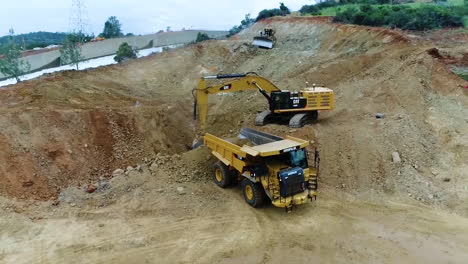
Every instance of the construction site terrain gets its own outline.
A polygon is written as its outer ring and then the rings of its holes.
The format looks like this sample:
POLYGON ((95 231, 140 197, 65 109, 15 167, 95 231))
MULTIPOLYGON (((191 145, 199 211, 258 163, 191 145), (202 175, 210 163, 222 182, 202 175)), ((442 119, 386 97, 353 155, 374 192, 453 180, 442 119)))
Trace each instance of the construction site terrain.
MULTIPOLYGON (((468 263, 468 83, 450 71, 451 65, 461 65, 468 56, 466 36, 458 36, 450 45, 432 35, 422 36, 377 28, 336 24, 309 17, 269 18, 226 40, 211 40, 174 49, 144 58, 97 69, 56 73, 0 89, 0 263, 352 263, 468 263), (244 202, 240 188, 221 189, 212 182, 212 166, 216 160, 206 148, 191 149, 193 141, 200 135, 192 116, 192 91, 201 75, 255 72, 284 89, 299 91, 309 83, 334 89, 336 110, 321 112, 318 123, 295 129, 279 124, 264 125, 260 130, 281 136, 292 136, 310 141, 309 151, 320 150, 321 162, 317 201, 296 207, 290 214, 270 205, 255 210, 244 202), (249 45, 254 36, 265 27, 275 28, 277 41, 272 50, 259 49, 249 45)), ((267 108, 267 101, 257 91, 211 96, 207 131, 223 138, 235 138, 242 127, 254 127, 255 115, 267 108)))

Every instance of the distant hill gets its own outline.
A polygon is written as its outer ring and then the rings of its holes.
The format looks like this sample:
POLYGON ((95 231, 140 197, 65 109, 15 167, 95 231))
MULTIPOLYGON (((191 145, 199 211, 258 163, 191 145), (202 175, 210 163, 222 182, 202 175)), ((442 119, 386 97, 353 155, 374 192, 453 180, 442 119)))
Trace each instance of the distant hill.
MULTIPOLYGON (((38 47, 45 47, 51 45, 55 45, 62 44, 66 36, 66 33, 61 33, 45 32, 39 31, 41 32, 35 32, 23 34, 16 35, 16 41, 19 43, 17 44, 25 47, 25 49, 32 49, 38 47)), ((5 46, 9 40, 9 36, 0 37, 0 54, 3 53, 5 46)))

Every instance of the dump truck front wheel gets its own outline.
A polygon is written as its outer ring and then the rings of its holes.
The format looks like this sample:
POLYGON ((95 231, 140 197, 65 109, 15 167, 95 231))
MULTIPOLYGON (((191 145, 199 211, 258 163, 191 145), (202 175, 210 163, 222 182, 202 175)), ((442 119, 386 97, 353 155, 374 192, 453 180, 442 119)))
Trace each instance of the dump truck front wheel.
POLYGON ((265 198, 265 194, 262 185, 259 183, 255 183, 251 181, 248 179, 244 179, 241 184, 244 197, 245 201, 250 205, 255 208, 257 208, 263 205, 265 198))
POLYGON ((233 174, 225 164, 219 161, 214 165, 214 168, 213 179, 216 184, 222 188, 225 188, 232 184, 234 180, 233 174))

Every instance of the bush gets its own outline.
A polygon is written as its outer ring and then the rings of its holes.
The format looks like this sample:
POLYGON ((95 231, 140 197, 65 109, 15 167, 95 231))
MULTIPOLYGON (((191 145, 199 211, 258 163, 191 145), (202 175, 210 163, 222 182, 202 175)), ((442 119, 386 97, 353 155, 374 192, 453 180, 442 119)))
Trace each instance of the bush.
POLYGON ((323 2, 316 4, 316 7, 320 9, 323 9, 336 6, 343 4, 347 4, 342 2, 328 1, 324 1, 326 2, 323 2))
POLYGON ((17 82, 21 82, 20 77, 29 71, 31 67, 27 61, 21 60, 21 54, 22 50, 17 44, 16 38, 13 29, 9 29, 9 43, 5 49, 6 51, 3 56, 0 60, 0 73, 6 76, 15 78, 17 82))
POLYGON ((197 37, 195 42, 197 43, 200 42, 208 40, 210 40, 210 37, 205 33, 198 32, 197 37))
POLYGON ((240 25, 239 26, 235 26, 230 30, 228 35, 226 36, 228 37, 232 36, 249 27, 256 22, 255 21, 255 20, 251 18, 250 14, 246 14, 244 19, 242 20, 240 25))
POLYGON ((412 8, 405 6, 398 7, 392 6, 382 6, 375 8, 369 5, 360 6, 360 12, 353 8, 350 8, 343 11, 338 11, 334 21, 353 24, 372 26, 387 26, 410 30, 424 30, 447 27, 457 27, 462 26, 462 16, 457 8, 427 5, 419 8, 412 8))
POLYGON ((283 4, 285 3, 280 3, 280 8, 270 9, 266 9, 261 11, 258 15, 256 19, 257 22, 263 19, 276 16, 284 16, 290 14, 290 10, 283 4))
POLYGON ((306 5, 302 6, 300 10, 299 9, 300 14, 304 15, 306 14, 315 15, 319 15, 320 13, 320 9, 315 5, 306 5))
POLYGON ((135 50, 126 42, 125 42, 120 45, 114 58, 115 61, 119 63, 126 60, 131 59, 137 58, 137 54, 135 50))

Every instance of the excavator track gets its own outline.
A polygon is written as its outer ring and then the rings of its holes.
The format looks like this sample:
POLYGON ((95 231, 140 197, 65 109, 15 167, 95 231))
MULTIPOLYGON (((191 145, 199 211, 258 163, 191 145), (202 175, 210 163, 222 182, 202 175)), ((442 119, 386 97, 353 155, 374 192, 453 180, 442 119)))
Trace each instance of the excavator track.
POLYGON ((262 126, 266 125, 271 118, 272 112, 270 110, 266 110, 256 115, 255 121, 255 125, 258 126, 262 126))
POLYGON ((289 123, 289 127, 294 128, 300 128, 304 126, 306 124, 317 120, 318 118, 318 112, 316 111, 311 111, 313 112, 302 113, 296 114, 291 118, 289 123))

